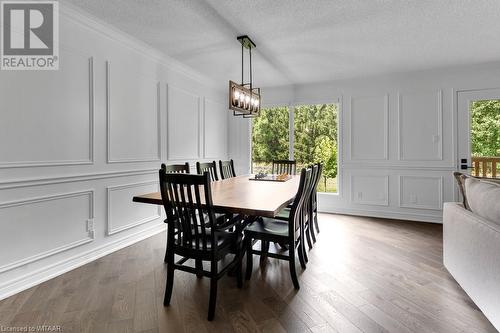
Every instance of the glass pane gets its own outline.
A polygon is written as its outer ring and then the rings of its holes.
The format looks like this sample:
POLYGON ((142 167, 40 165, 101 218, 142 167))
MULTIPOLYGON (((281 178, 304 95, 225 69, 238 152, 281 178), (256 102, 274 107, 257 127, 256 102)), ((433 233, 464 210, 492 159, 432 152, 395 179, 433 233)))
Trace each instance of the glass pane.
POLYGON ((272 169, 272 161, 279 159, 289 159, 289 112, 288 107, 275 107, 269 108, 261 109, 259 117, 253 118, 252 129, 252 173, 271 173, 272 169))
POLYGON ((500 100, 482 100, 472 102, 470 106, 471 122, 471 141, 472 163, 474 168, 472 173, 477 176, 498 178, 500 175, 500 100))
POLYGON ((305 165, 320 162, 323 164, 323 176, 318 186, 318 192, 328 192, 333 193, 337 192, 337 129, 338 109, 336 104, 320 104, 316 105, 305 105, 296 107, 294 117, 294 158, 297 162, 297 169, 301 168, 305 165))

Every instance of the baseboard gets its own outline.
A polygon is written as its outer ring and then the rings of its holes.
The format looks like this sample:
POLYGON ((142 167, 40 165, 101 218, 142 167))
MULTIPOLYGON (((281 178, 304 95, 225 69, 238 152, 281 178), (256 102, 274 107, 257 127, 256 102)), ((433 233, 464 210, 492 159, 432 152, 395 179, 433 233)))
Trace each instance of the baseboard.
POLYGON ((343 208, 333 207, 320 210, 321 213, 333 213, 349 215, 382 218, 394 219, 421 222, 442 224, 442 217, 430 215, 420 214, 404 213, 400 212, 384 211, 370 210, 347 208, 343 208))
POLYGON ((0 300, 4 299, 25 290, 79 267, 118 250, 165 231, 165 225, 162 223, 150 227, 146 229, 130 235, 126 237, 76 255, 38 270, 12 280, 5 282, 0 285, 0 300))

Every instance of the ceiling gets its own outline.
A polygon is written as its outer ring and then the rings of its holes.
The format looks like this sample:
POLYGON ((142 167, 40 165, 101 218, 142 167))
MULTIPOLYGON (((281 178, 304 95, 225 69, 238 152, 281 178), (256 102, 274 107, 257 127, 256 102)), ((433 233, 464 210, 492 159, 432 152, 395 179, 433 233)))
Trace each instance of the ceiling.
POLYGON ((241 48, 235 37, 247 33, 257 45, 253 58, 255 86, 300 84, 457 65, 487 62, 500 60, 500 1, 496 0, 133 0, 66 0, 74 5, 180 61, 214 80, 224 82, 230 79, 239 81, 241 76, 241 48))

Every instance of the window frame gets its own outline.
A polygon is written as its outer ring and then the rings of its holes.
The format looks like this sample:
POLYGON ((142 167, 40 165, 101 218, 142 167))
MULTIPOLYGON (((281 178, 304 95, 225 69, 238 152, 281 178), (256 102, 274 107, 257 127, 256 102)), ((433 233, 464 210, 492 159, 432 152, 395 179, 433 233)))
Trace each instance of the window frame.
MULTIPOLYGON (((284 103, 268 104, 262 105, 262 108, 283 107, 287 107, 289 114, 289 159, 293 161, 295 150, 294 144, 295 142, 295 134, 294 121, 296 108, 300 106, 326 104, 337 104, 337 183, 337 192, 318 192, 319 195, 323 196, 333 196, 339 198, 343 197, 343 183, 342 179, 343 169, 343 146, 342 139, 343 117, 342 96, 333 100, 327 101, 317 101, 313 102, 309 101, 303 101, 291 103, 284 103)), ((253 121, 251 121, 249 128, 250 152, 250 169, 253 173, 253 121)))

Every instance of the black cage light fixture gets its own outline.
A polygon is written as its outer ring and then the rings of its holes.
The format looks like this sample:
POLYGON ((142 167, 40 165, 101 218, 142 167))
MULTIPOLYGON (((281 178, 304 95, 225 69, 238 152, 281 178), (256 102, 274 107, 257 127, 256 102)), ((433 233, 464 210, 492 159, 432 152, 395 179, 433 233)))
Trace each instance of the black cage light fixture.
POLYGON ((241 44, 241 85, 229 80, 229 109, 233 111, 233 115, 238 116, 242 116, 245 118, 251 118, 259 116, 261 103, 260 88, 253 87, 252 64, 252 49, 256 47, 255 43, 246 35, 242 36, 238 36, 237 39, 241 44), (244 48, 248 49, 249 55, 249 83, 244 83, 244 48))

